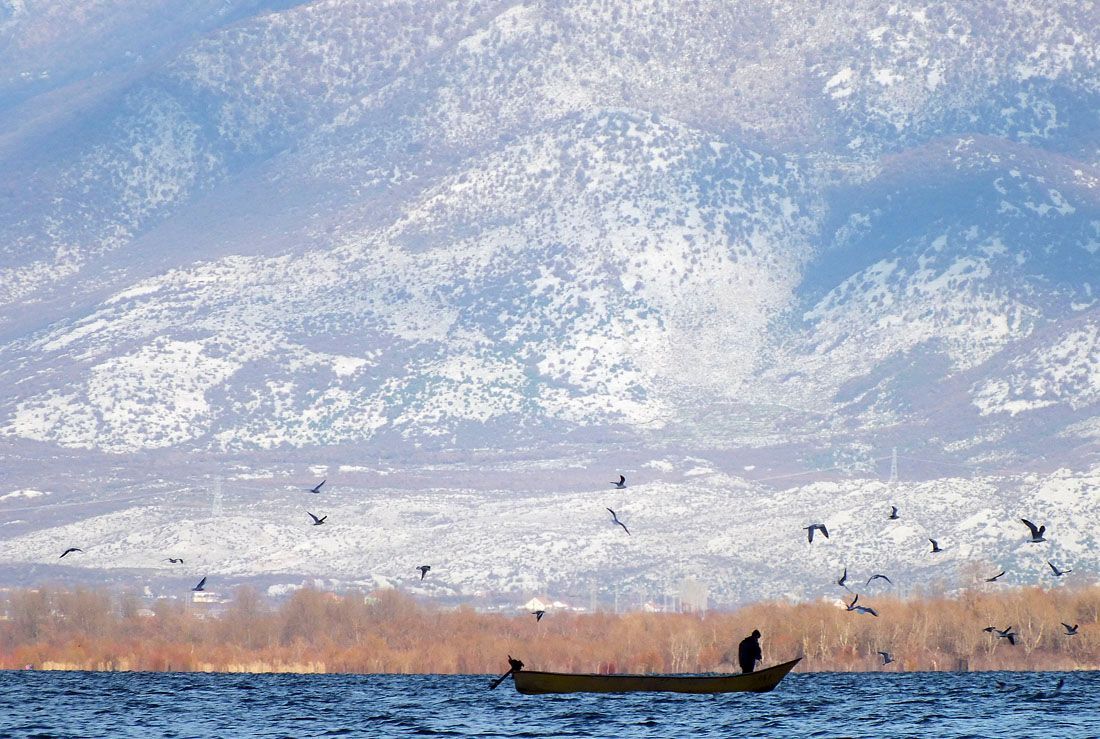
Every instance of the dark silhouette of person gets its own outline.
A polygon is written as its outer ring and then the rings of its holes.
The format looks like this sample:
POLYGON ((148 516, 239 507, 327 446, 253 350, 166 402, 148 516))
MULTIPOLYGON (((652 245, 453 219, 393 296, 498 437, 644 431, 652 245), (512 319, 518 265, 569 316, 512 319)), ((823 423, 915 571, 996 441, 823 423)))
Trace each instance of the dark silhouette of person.
POLYGON ((754 672, 756 662, 762 660, 762 655, 759 641, 761 634, 758 630, 754 630, 751 635, 741 641, 738 648, 738 660, 743 673, 746 674, 754 672))

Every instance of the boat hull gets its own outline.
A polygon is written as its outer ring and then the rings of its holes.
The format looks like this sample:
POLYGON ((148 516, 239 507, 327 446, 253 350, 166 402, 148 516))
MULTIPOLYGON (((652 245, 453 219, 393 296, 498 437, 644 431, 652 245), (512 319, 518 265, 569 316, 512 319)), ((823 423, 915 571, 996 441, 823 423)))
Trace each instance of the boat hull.
POLYGON ((704 694, 736 692, 767 692, 773 690, 801 659, 797 659, 748 674, 691 676, 683 675, 606 675, 558 673, 522 670, 513 674, 516 690, 523 694, 570 693, 579 692, 670 692, 704 694))

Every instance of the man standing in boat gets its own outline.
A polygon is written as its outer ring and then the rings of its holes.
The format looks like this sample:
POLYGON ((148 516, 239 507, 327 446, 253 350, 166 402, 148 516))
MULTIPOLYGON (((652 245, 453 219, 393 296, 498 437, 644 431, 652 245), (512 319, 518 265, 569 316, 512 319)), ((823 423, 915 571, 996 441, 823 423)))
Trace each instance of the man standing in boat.
POLYGON ((758 630, 754 630, 751 635, 741 641, 738 648, 738 660, 743 673, 745 674, 752 673, 755 668, 756 662, 762 660, 762 654, 759 642, 761 634, 758 630))

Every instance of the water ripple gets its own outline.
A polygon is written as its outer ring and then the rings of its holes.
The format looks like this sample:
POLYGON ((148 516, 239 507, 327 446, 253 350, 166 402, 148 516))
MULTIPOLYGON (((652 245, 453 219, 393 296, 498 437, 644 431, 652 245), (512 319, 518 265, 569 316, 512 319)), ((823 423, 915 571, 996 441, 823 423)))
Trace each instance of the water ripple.
POLYGON ((714 697, 667 694, 520 696, 506 684, 488 693, 485 676, 422 676, 258 675, 95 673, 44 673, 0 671, 0 736, 177 737, 188 739, 229 736, 300 737, 476 736, 481 737, 726 737, 731 735, 828 737, 927 736, 957 737, 1022 736, 1041 724, 1046 733, 1064 737, 1094 737, 1100 724, 1100 673, 831 673, 790 675, 776 692, 762 695, 734 694, 714 697), (1056 682, 1064 676, 1064 688, 1055 695, 1056 682))

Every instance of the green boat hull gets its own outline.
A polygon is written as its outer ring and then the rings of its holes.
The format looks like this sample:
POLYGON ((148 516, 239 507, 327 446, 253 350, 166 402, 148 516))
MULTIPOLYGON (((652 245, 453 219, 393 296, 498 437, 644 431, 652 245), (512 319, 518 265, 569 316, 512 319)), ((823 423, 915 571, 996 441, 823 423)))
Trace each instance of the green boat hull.
POLYGON ((620 693, 625 692, 668 692, 706 694, 737 692, 767 692, 773 690, 801 659, 797 659, 748 674, 691 676, 687 675, 622 675, 574 674, 522 670, 513 674, 516 690, 523 694, 538 694, 592 692, 620 693))

